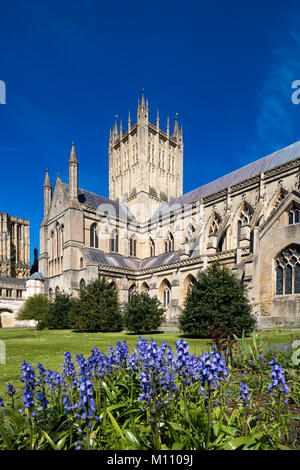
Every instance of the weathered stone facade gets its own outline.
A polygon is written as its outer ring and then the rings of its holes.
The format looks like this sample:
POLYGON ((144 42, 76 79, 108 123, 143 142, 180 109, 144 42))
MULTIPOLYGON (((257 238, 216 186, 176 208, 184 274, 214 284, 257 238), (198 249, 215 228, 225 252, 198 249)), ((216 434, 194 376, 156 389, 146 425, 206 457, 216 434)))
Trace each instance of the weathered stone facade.
POLYGON ((29 220, 9 215, 1 212, 0 217, 0 326, 7 327, 14 327, 16 314, 23 304, 26 297, 26 280, 30 273, 30 245, 29 220))
POLYGON ((300 321, 300 239, 299 211, 300 207, 300 142, 280 150, 184 195, 182 189, 183 135, 176 118, 173 133, 161 131, 158 118, 155 126, 148 121, 148 106, 143 97, 137 112, 137 123, 132 126, 129 117, 128 130, 124 133, 121 125, 119 134, 116 122, 109 138, 109 199, 80 189, 78 185, 78 162, 73 143, 69 161, 69 184, 64 184, 58 176, 53 193, 47 169, 44 187, 44 216, 40 230, 40 250, 39 269, 44 276, 46 293, 51 297, 62 291, 78 296, 81 287, 103 274, 114 283, 122 302, 126 302, 132 292, 147 289, 151 295, 157 295, 166 307, 168 321, 175 321, 181 309, 189 285, 201 270, 217 259, 231 268, 250 288, 249 294, 254 305, 254 309, 263 323, 285 322, 290 323, 300 321), (285 250, 291 250, 285 256, 284 266, 280 263, 285 250))

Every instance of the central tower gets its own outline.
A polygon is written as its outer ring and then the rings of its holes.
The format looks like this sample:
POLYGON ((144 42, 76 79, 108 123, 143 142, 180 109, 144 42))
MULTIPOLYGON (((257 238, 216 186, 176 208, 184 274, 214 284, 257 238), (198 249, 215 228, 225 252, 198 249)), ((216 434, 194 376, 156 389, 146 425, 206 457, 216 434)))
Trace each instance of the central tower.
POLYGON ((183 139, 182 128, 180 131, 176 117, 172 135, 170 135, 169 118, 166 132, 162 131, 159 124, 159 115, 157 111, 156 126, 148 120, 149 114, 148 99, 145 104, 144 94, 140 102, 138 102, 137 115, 137 122, 131 126, 130 112, 128 118, 128 130, 123 133, 121 120, 119 132, 116 120, 113 129, 110 133, 109 142, 109 198, 116 201, 125 203, 138 221, 144 222, 150 219, 162 203, 182 195, 183 187, 183 139))

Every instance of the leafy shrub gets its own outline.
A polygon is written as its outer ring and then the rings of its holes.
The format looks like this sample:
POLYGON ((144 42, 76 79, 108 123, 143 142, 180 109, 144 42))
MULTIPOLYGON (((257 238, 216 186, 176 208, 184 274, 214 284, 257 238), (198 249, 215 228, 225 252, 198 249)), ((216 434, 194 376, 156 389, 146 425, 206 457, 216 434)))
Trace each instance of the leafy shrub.
POLYGON ((67 329, 72 327, 71 321, 70 314, 74 304, 75 300, 71 295, 65 294, 63 293, 56 296, 53 302, 50 303, 48 311, 45 317, 45 324, 46 328, 53 329, 67 329))
POLYGON ((218 322, 228 328, 236 330, 237 334, 241 335, 243 330, 247 333, 254 329, 255 321, 251 314, 252 308, 247 295, 247 289, 228 268, 222 267, 216 262, 204 272, 200 272, 196 281, 190 288, 186 297, 183 310, 179 317, 179 329, 186 334, 201 337, 207 337, 209 334, 209 329, 212 323, 218 322))
POLYGON ((18 320, 37 320, 37 329, 41 329, 45 327, 45 318, 48 313, 49 309, 49 300, 45 295, 41 294, 35 294, 27 299, 24 304, 21 308, 18 313, 18 320))
POLYGON ((124 319, 126 330, 136 333, 148 333, 157 331, 163 320, 165 311, 157 297, 150 297, 147 292, 141 292, 133 295, 128 303, 124 307, 124 319))
POLYGON ((121 331, 123 327, 123 320, 117 294, 113 286, 103 277, 87 285, 80 293, 80 298, 78 303, 76 303, 71 317, 76 321, 73 326, 75 329, 87 331, 112 332, 121 331))

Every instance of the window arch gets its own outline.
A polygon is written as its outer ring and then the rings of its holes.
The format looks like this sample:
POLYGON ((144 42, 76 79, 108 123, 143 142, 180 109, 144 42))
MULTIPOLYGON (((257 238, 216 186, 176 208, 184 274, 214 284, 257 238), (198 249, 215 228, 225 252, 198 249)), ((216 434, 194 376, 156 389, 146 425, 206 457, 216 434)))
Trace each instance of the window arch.
POLYGON ((169 305, 171 300, 171 286, 167 285, 166 285, 163 292, 163 304, 165 308, 168 308, 169 305))
POLYGON ((128 300, 129 302, 136 293, 136 285, 134 284, 132 284, 128 291, 128 300))
POLYGON ((174 251, 174 238, 171 232, 169 232, 165 240, 165 250, 166 254, 168 252, 174 251))
POLYGON ((136 251, 137 246, 137 242, 135 237, 134 235, 130 238, 129 242, 130 246, 130 251, 129 249, 130 254, 128 255, 135 257, 136 257, 136 255, 137 249, 136 251))
POLYGON ((83 267, 83 257, 80 258, 80 264, 79 262, 80 268, 81 270, 83 267))
POLYGON ((209 236, 216 235, 217 235, 221 221, 220 217, 215 213, 213 217, 212 221, 210 225, 209 232, 209 236))
POLYGON ((52 288, 49 288, 49 299, 52 300, 53 298, 53 292, 52 288))
POLYGON ((149 285, 145 282, 144 281, 141 287, 141 292, 148 293, 149 293, 150 287, 149 289, 149 285))
POLYGON ((189 293, 192 288, 192 287, 196 282, 196 278, 192 274, 188 274, 188 275, 185 279, 183 283, 183 299, 189 293))
POLYGON ((79 287, 80 291, 84 290, 86 284, 84 280, 85 279, 81 279, 79 285, 79 287))
POLYGON ((288 217, 288 224, 291 225, 298 223, 299 223, 299 218, 300 210, 294 206, 289 210, 288 217))
POLYGON ((169 279, 164 279, 161 283, 159 289, 159 296, 164 308, 168 308, 171 301, 171 283, 167 280, 169 279))
POLYGON ((99 241, 97 226, 97 224, 95 223, 91 226, 90 231, 90 247, 97 248, 98 248, 99 243, 98 239, 99 241))
POLYGON ((300 245, 292 245, 284 250, 277 256, 275 260, 276 280, 276 295, 300 294, 300 245))
POLYGON ((55 296, 59 295, 60 294, 60 290, 58 286, 56 286, 55 291, 55 296))
POLYGON ((117 229, 116 229, 114 230, 113 230, 110 241, 110 251, 113 252, 118 253, 119 251, 119 233, 117 229))
POLYGON ((251 224, 250 223, 253 215, 253 211, 251 207, 249 205, 245 204, 244 205, 240 213, 237 225, 237 245, 239 246, 241 239, 241 231, 243 226, 251 224))
POLYGON ((226 229, 220 238, 218 242, 218 251, 221 252, 227 249, 227 231, 226 229))
POLYGON ((154 257, 155 255, 155 244, 153 239, 151 238, 150 237, 149 241, 150 257, 154 257))

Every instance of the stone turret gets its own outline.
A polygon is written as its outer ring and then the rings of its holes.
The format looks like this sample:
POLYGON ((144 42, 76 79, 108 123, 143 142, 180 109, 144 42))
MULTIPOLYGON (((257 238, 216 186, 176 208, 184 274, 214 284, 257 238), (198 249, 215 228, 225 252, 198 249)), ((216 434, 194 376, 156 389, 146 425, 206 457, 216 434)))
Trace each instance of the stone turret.
POLYGON ((43 187, 44 197, 44 217, 46 217, 48 213, 51 204, 52 192, 52 188, 50 180, 49 175, 48 169, 47 169, 44 183, 43 187))
POLYGON ((75 150, 75 145, 73 141, 72 143, 72 147, 68 164, 69 164, 69 196, 70 200, 77 201, 78 199, 78 166, 79 166, 75 150))

